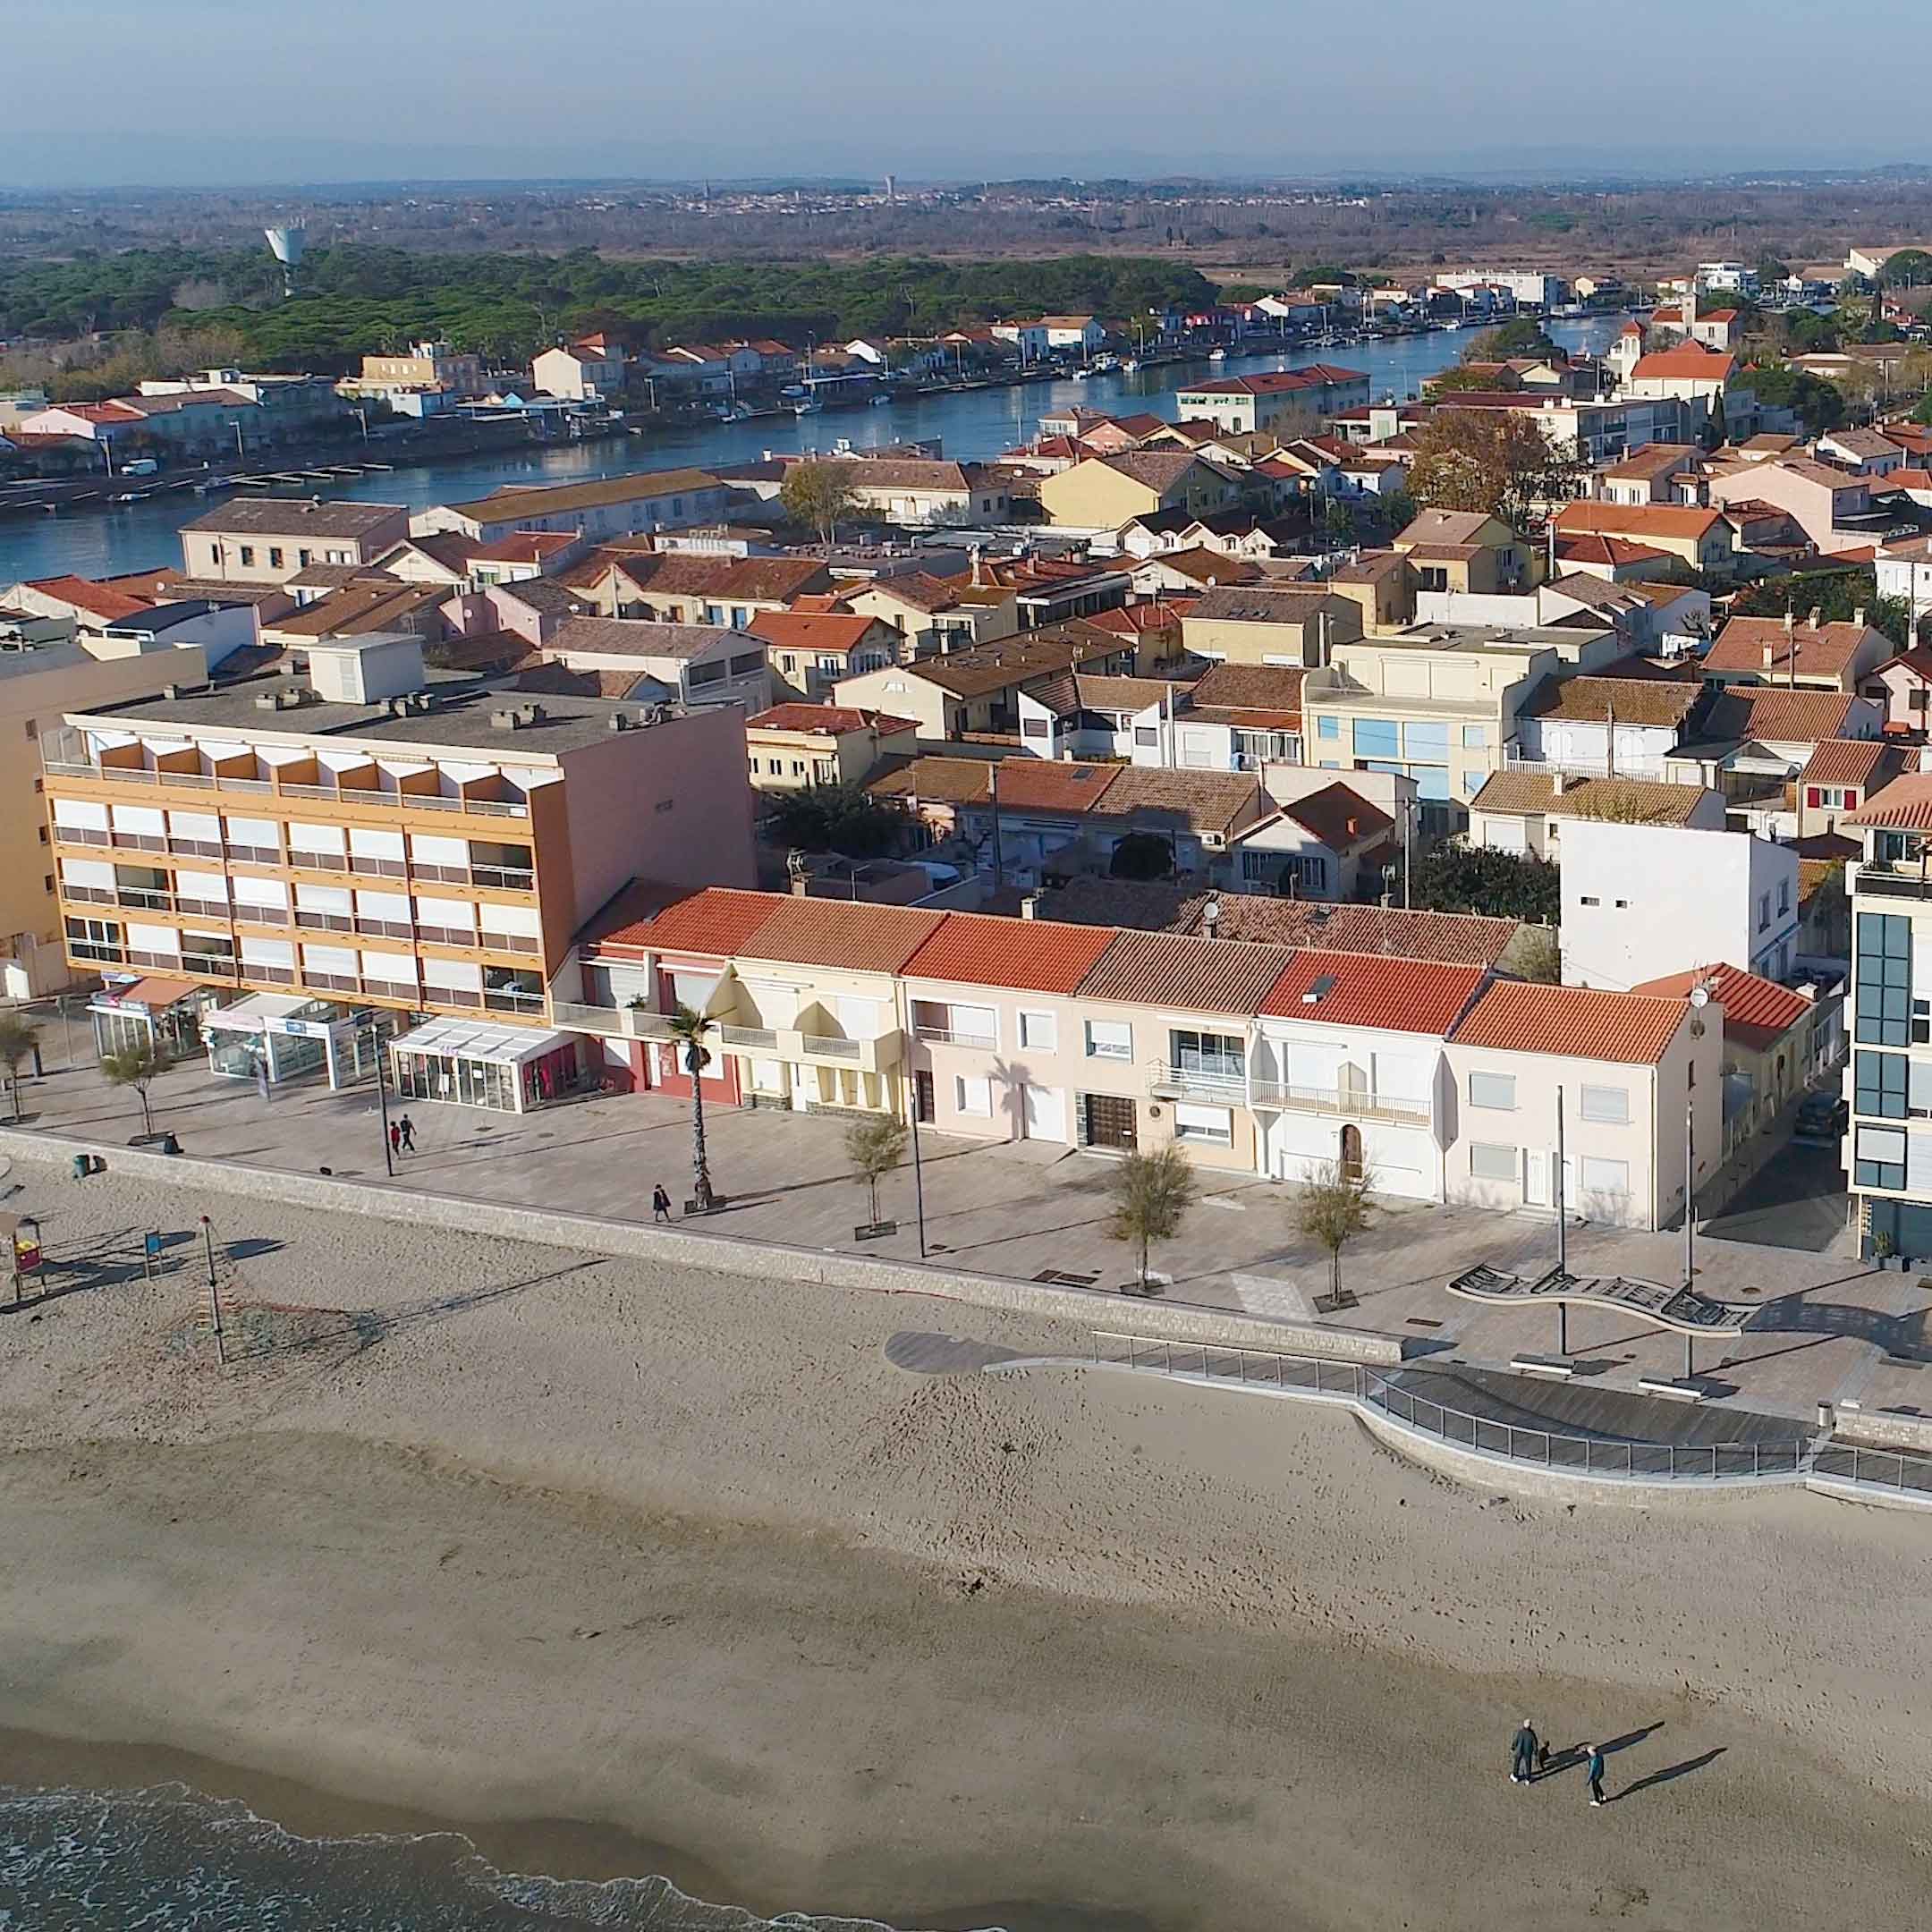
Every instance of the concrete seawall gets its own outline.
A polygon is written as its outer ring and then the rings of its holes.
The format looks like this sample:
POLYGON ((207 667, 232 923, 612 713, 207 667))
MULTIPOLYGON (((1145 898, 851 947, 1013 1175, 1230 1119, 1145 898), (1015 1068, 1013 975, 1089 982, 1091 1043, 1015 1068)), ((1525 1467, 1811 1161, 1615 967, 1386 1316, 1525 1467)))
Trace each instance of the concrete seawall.
MULTIPOLYGON (((810 1286, 869 1292, 925 1295, 992 1309, 1106 1326, 1121 1319, 1123 1298, 1100 1291, 1043 1284, 960 1270, 667 1227, 201 1159, 13 1129, 0 1129, 0 1151, 17 1159, 59 1165, 82 1151, 106 1159, 107 1184, 116 1173, 165 1185, 199 1188, 251 1199, 485 1235, 810 1286)), ((1403 1360, 1403 1338, 1367 1330, 1281 1322, 1136 1297, 1130 1301, 1135 1331, 1173 1340, 1290 1352, 1386 1366, 1403 1360)))

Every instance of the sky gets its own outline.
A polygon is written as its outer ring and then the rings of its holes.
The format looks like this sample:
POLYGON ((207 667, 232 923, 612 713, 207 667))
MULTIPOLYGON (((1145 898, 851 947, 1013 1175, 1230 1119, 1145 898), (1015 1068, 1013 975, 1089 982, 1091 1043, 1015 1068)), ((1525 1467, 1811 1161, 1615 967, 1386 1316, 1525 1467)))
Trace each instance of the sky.
POLYGON ((1822 0, 1758 0, 1747 12, 1676 0, 1110 0, 1106 9, 1045 8, 1035 1, 747 0, 708 8, 649 0, 13 0, 6 7, 6 112, 0 119, 0 188, 259 185, 358 181, 897 175, 907 181, 1052 174, 1393 174, 1418 171, 1529 179, 1627 169, 1665 174, 1932 160, 1918 106, 1932 52, 1932 7, 1923 0, 1862 0, 1855 44, 1838 40, 1822 0))

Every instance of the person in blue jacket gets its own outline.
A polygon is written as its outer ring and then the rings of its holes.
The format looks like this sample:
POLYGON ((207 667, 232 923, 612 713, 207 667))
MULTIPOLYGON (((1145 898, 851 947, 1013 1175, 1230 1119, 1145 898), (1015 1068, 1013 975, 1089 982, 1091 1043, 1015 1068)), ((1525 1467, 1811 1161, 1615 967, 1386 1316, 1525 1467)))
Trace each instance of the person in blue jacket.
POLYGON ((1532 1781, 1537 1761, 1538 1741, 1530 1720, 1526 1716, 1513 1738, 1511 1783, 1526 1784, 1532 1781))

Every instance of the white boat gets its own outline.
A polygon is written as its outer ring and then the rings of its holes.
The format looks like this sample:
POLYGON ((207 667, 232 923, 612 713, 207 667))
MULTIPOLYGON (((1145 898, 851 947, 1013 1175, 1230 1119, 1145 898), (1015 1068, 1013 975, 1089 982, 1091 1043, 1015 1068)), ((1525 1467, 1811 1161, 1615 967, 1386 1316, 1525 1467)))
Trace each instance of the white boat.
POLYGON ((813 398, 808 398, 792 404, 794 414, 801 417, 806 415, 823 411, 824 403, 813 398))
POLYGON ((1095 373, 1090 368, 1081 367, 1074 369, 1072 372, 1072 380, 1080 381, 1086 381, 1095 373))
POLYGON ((1140 366, 1139 360, 1131 356, 1122 360, 1119 366, 1122 373, 1130 375, 1139 372, 1140 366))
POLYGON ((1227 352, 1225 348, 1218 346, 1210 351, 1208 359, 1210 362, 1224 362, 1227 358, 1227 352))
POLYGON ((889 407, 894 400, 893 396, 885 393, 876 393, 869 399, 870 407, 889 407))

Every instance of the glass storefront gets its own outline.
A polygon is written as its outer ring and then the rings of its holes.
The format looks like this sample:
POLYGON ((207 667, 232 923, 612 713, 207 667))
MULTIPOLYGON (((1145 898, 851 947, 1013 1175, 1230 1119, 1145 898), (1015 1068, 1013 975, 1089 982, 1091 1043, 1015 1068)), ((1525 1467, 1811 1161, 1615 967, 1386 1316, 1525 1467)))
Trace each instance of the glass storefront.
POLYGON ((560 1033, 439 1018, 390 1043, 395 1089, 405 1100, 445 1102, 508 1113, 530 1112, 579 1089, 583 1080, 576 1039, 560 1033))

